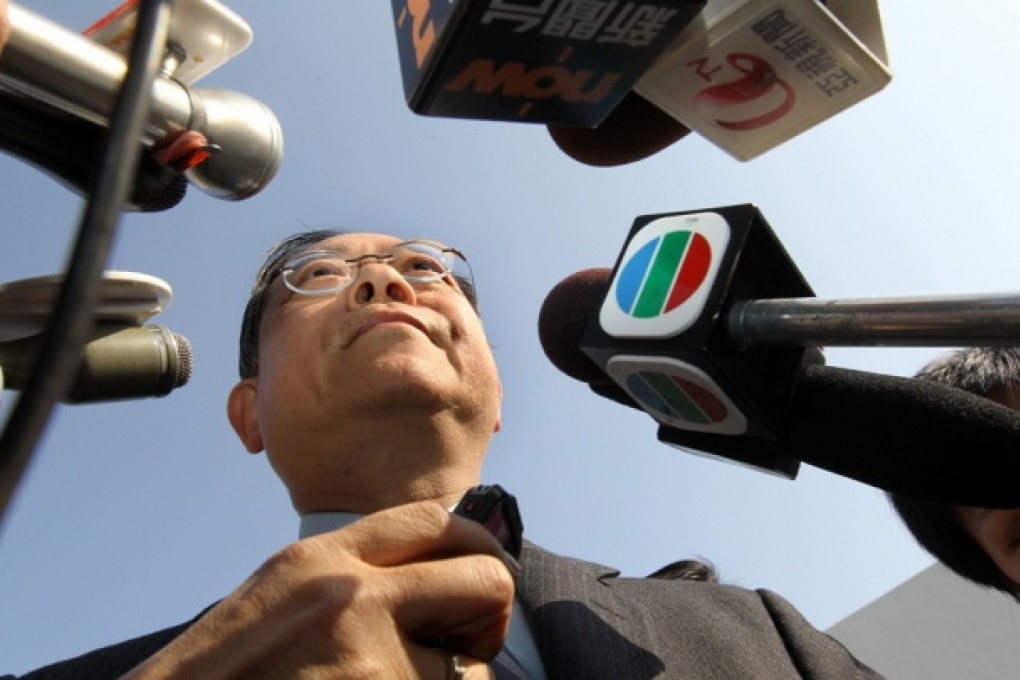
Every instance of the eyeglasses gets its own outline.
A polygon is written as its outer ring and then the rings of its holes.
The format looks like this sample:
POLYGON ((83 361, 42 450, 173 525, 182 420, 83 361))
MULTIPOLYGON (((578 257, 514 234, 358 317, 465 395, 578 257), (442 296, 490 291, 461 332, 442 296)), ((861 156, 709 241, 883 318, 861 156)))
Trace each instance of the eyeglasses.
POLYGON ((456 249, 442 246, 426 241, 409 241, 397 245, 387 254, 369 254, 347 259, 337 252, 324 250, 306 252, 288 261, 282 270, 283 281, 290 290, 302 295, 317 296, 335 293, 351 285, 357 275, 359 269, 368 259, 390 265, 408 282, 414 284, 440 281, 449 276, 473 288, 473 275, 465 257, 456 249))

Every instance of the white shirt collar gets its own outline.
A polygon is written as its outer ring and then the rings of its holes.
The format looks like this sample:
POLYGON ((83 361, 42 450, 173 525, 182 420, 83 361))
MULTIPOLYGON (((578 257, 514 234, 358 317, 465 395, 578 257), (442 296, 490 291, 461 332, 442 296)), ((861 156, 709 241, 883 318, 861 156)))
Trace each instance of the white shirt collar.
POLYGON ((364 516, 356 513, 329 511, 331 512, 315 512, 302 515, 300 519, 299 536, 302 539, 343 528, 364 516))

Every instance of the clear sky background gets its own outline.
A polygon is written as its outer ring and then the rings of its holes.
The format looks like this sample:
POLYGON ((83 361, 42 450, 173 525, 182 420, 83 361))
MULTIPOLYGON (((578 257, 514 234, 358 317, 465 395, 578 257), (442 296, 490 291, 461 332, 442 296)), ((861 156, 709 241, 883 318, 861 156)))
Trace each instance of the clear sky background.
MULTIPOLYGON (((271 243, 304 227, 345 227, 433 237, 461 248, 474 265, 485 323, 502 370, 505 391, 504 430, 495 439, 483 476, 518 495, 529 538, 552 550, 617 566, 627 575, 643 575, 679 557, 702 556, 714 562, 725 582, 772 589, 788 597, 817 627, 826 628, 929 565, 877 490, 805 466, 793 482, 671 449, 657 442, 651 418, 598 397, 551 366, 539 346, 536 328, 539 307, 550 288, 575 270, 612 264, 636 215, 757 203, 819 297, 1011 292, 1017 290, 1020 89, 1014 86, 1020 4, 990 0, 968 14, 960 2, 886 2, 882 9, 894 80, 885 90, 759 158, 743 164, 695 135, 640 163, 610 169, 584 166, 558 151, 542 126, 420 117, 404 105, 389 2, 305 0, 230 4, 255 30, 254 45, 197 85, 238 90, 265 102, 281 120, 287 146, 281 172, 261 194, 242 202, 219 201, 193 188, 180 206, 163 213, 124 217, 108 268, 154 274, 173 286, 174 302, 154 320, 190 339, 197 366, 191 384, 162 399, 58 408, 0 531, 0 672, 16 672, 183 621, 238 586, 271 553, 295 539, 298 519, 263 457, 245 454, 225 419, 225 396, 235 381, 237 328, 254 272, 271 243)), ((16 157, 0 156, 4 244, 0 249, 0 282, 62 272, 83 203, 80 197, 16 157)), ((828 364, 906 376, 942 350, 935 348, 828 349, 828 364)), ((117 4, 111 1, 26 0, 22 5, 79 32, 117 4)))

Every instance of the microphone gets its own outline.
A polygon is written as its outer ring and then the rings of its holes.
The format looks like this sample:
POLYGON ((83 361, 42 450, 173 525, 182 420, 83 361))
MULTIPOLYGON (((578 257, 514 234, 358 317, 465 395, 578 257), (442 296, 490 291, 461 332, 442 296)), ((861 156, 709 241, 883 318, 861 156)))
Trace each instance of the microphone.
MULTIPOLYGON (((149 108, 141 143, 148 148, 165 145, 188 131, 200 133, 217 152, 184 173, 188 180, 210 195, 223 199, 236 200, 247 198, 258 192, 274 177, 282 158, 283 145, 282 132, 276 118, 266 105, 245 95, 228 90, 192 88, 164 74, 154 80, 149 108)), ((112 50, 45 19, 15 4, 9 4, 10 35, 0 63, 0 85, 101 126, 107 126, 109 113, 127 69, 125 58, 112 50)))
MULTIPOLYGON (((1020 507, 1020 489, 1014 484, 1020 465, 1015 449, 1020 433, 1020 414, 964 391, 904 378, 826 367, 817 344, 1012 344, 1020 333, 1020 296, 830 301, 779 297, 802 283, 755 208, 737 205, 708 212, 639 217, 615 269, 593 269, 574 274, 553 288, 543 304, 539 319, 540 342, 553 364, 600 395, 649 413, 659 424, 658 438, 664 443, 793 479, 801 461, 885 490, 957 504, 990 507, 1020 507), (663 278, 676 281, 687 299, 668 312, 650 314, 632 306, 630 318, 618 318, 606 310, 626 301, 637 278, 641 288, 652 291, 663 278), (686 231, 686 250, 670 252, 669 241, 686 231), (643 322, 659 325, 652 333, 640 330, 643 322), (728 227, 728 243, 718 241, 724 227, 728 227), (776 299, 751 300, 755 293, 776 299), (682 324, 675 313, 688 315, 682 324)), ((660 288, 651 297, 667 297, 660 288)))
MULTIPOLYGON (((158 325, 133 326, 111 323, 98 323, 81 350, 81 362, 72 386, 61 401, 70 404, 78 404, 165 396, 174 390, 187 384, 192 374, 193 362, 191 344, 182 336, 158 325)), ((0 368, 6 381, 5 388, 20 391, 29 383, 41 336, 35 335, 17 340, 0 342, 0 368)))
MULTIPOLYGON (((37 101, 0 88, 0 148, 42 169, 69 188, 84 196, 89 190, 95 169, 95 162, 102 147, 105 128, 37 101)), ((162 211, 176 206, 186 195, 187 179, 177 171, 159 164, 143 146, 139 145, 140 161, 134 184, 127 199, 126 210, 146 212, 162 211)))
POLYGON ((634 91, 630 91, 603 121, 593 128, 584 128, 550 124, 547 129, 554 143, 567 155, 579 162, 596 167, 608 167, 629 164, 653 155, 690 134, 690 129, 634 91))
POLYGON ((770 3, 724 0, 709 0, 704 7, 643 74, 619 107, 594 129, 574 131, 550 124, 549 132, 559 148, 576 160, 593 166, 618 165, 634 162, 663 150, 692 130, 739 160, 749 161, 878 92, 892 79, 876 0, 835 0, 807 3, 779 0, 770 3))
POLYGON ((446 0, 391 0, 405 98, 410 109, 423 115, 538 123, 589 128, 600 124, 627 95, 641 76, 704 7, 706 0, 661 0, 655 4, 607 3, 581 10, 552 2, 452 3, 446 0))

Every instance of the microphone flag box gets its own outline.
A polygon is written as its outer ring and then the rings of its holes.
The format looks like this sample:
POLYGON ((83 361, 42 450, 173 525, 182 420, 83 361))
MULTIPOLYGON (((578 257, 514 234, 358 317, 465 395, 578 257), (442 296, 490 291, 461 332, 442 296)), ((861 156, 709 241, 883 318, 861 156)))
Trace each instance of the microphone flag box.
POLYGON ((552 0, 391 0, 406 103, 412 111, 423 115, 594 127, 606 117, 658 57, 704 7, 706 0, 654 0, 647 2, 552 0))
POLYGON ((747 162, 881 90, 891 80, 877 0, 709 0, 702 14, 692 22, 638 82, 635 91, 736 158, 747 162))
POLYGON ((598 314, 593 317, 581 341, 581 349, 665 430, 677 435, 659 439, 682 446, 687 433, 698 443, 720 438, 733 441, 731 460, 789 477, 796 473, 796 463, 769 445, 783 430, 798 379, 806 363, 817 358, 802 347, 755 346, 736 348, 727 335, 726 311, 733 301, 766 298, 810 297, 814 294, 757 208, 747 204, 697 211, 637 217, 611 276, 610 284, 598 314))
MULTIPOLYGON (((253 33, 246 21, 217 0, 190 0, 186 2, 174 2, 167 35, 172 67, 171 74, 177 81, 191 85, 249 47, 253 40, 253 33)), ((83 35, 127 58, 130 45, 134 35, 138 11, 138 0, 127 0, 84 30, 83 35)))

